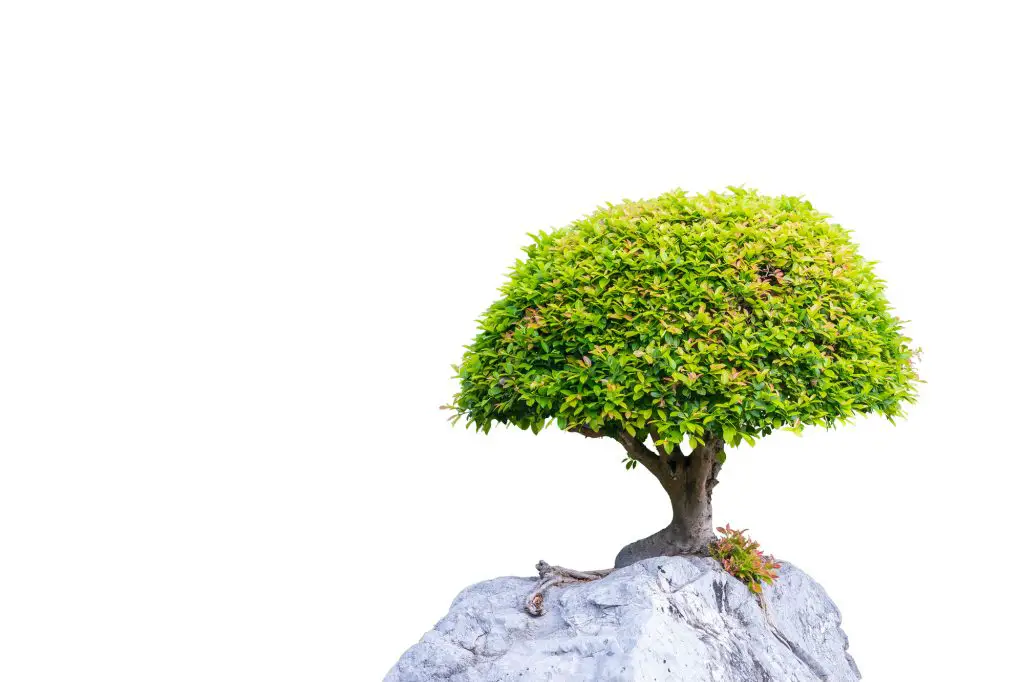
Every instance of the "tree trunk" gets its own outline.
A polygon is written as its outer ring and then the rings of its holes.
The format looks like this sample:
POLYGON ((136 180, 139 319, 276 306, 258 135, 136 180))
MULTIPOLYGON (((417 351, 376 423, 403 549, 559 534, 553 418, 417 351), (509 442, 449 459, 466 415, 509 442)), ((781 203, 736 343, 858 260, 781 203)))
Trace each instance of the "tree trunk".
POLYGON ((716 437, 708 437, 705 445, 695 448, 689 456, 683 456, 678 450, 652 458, 648 457, 638 460, 655 475, 669 496, 673 511, 672 522, 661 531, 624 547, 615 558, 616 569, 650 557, 678 555, 708 555, 708 544, 715 540, 712 519, 711 496, 721 465, 718 459, 724 448, 724 443, 716 437))

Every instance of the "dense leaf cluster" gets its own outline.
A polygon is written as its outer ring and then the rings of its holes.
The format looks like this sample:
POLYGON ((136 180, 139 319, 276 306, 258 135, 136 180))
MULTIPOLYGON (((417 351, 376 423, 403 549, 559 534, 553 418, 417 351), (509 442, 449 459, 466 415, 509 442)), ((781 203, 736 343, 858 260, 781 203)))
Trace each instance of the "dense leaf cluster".
POLYGON ((727 524, 724 528, 719 526, 716 530, 724 535, 709 546, 711 556, 721 562, 725 570, 748 586, 749 590, 757 594, 762 594, 762 585, 766 584, 771 585, 778 576, 777 569, 781 567, 780 563, 776 562, 773 556, 764 554, 759 544, 745 535, 747 531, 733 529, 727 524))
POLYGON ((700 441, 709 429, 734 446, 783 427, 829 426, 863 412, 900 416, 902 402, 913 400, 916 375, 900 321, 890 313, 881 282, 851 242, 849 233, 798 196, 765 197, 754 191, 730 187, 728 192, 693 196, 678 190, 651 200, 610 205, 564 228, 533 235, 524 260, 516 262, 498 300, 481 316, 479 333, 456 368, 462 386, 451 407, 470 424, 487 431, 496 422, 537 430, 554 421, 562 428, 582 428, 604 433, 657 434, 666 451, 681 443, 700 441))

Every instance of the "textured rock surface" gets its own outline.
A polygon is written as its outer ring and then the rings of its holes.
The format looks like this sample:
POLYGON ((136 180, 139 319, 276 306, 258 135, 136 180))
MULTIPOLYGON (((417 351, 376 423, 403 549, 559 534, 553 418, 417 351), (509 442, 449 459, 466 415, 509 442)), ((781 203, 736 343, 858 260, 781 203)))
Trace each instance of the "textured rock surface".
POLYGON ((766 589, 770 623, 755 597, 711 559, 692 557, 659 557, 625 567, 600 580, 550 589, 545 598, 547 613, 535 619, 524 612, 524 603, 536 580, 527 578, 499 578, 468 587, 455 598, 450 611, 422 640, 407 651, 386 677, 384 682, 420 682, 446 680, 453 682, 542 681, 645 681, 786 682, 855 681, 861 677, 846 650, 848 641, 840 626, 840 612, 818 584, 794 566, 783 563, 777 584, 766 589))

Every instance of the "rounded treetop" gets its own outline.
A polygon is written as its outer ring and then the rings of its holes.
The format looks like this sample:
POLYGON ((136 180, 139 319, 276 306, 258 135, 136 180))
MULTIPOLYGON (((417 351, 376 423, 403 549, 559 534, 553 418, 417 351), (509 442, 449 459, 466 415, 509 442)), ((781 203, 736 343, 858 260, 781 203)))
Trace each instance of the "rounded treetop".
POLYGON ((913 401, 916 377, 908 338, 901 334, 901 321, 892 315, 879 280, 845 230, 798 196, 771 197, 731 186, 728 193, 692 195, 677 190, 651 200, 610 205, 564 228, 537 234, 501 289, 502 296, 480 318, 480 330, 457 368, 461 386, 452 407, 470 423, 487 431, 495 421, 537 431, 553 419, 562 428, 606 434, 654 435, 667 453, 686 440, 701 440, 709 432, 734 445, 786 426, 831 425, 862 412, 901 416, 903 401, 913 401))

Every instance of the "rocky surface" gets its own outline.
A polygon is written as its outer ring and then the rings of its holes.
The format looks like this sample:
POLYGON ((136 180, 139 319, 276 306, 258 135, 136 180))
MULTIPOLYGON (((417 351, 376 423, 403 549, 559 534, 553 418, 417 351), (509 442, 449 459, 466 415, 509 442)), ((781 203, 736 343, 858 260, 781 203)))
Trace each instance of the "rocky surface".
POLYGON ((385 678, 385 682, 517 682, 534 680, 625 682, 629 681, 802 682, 846 682, 861 679, 854 662, 849 655, 838 609, 817 582, 792 565, 783 563, 776 585, 766 588, 767 616, 756 597, 711 559, 694 557, 662 557, 645 560, 618 570, 600 580, 553 588, 545 595, 546 614, 532 618, 523 608, 536 579, 507 577, 475 584, 458 594, 448 614, 400 659, 385 678))

